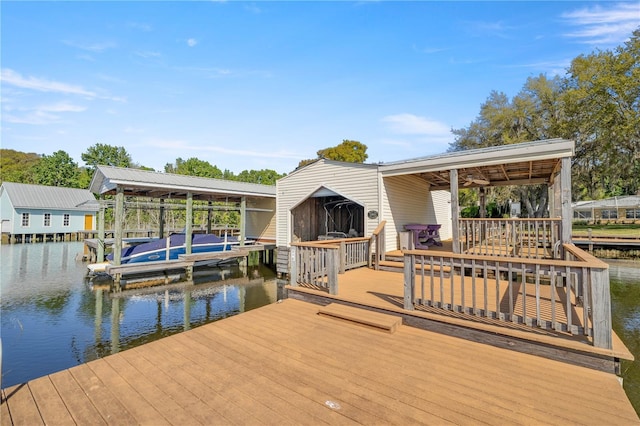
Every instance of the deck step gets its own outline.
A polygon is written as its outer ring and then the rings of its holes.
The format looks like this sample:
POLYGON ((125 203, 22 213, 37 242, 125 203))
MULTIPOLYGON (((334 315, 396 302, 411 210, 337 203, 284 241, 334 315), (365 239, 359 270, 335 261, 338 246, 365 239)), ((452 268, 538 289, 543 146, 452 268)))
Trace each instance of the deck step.
POLYGON ((318 310, 318 315, 346 321, 369 327, 390 333, 394 333, 399 326, 402 325, 402 318, 398 316, 390 315, 353 307, 337 303, 332 303, 323 307, 318 310))

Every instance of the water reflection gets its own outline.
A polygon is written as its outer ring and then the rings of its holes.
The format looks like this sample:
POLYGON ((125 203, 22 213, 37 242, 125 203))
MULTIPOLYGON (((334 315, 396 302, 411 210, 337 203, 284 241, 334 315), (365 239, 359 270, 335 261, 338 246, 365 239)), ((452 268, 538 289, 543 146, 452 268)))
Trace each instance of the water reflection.
POLYGON ((3 351, 2 388, 114 353, 276 301, 280 291, 272 271, 263 266, 216 268, 199 272, 191 284, 176 284, 136 290, 126 290, 116 294, 99 288, 92 290, 84 281, 86 265, 75 258, 84 249, 81 242, 40 244, 6 245, 1 247, 2 270, 1 325, 3 351))
POLYGON ((613 327, 615 331, 635 357, 635 361, 631 362, 622 360, 622 374, 625 391, 637 412, 640 413, 640 262, 628 261, 607 261, 610 266, 610 275, 613 327))

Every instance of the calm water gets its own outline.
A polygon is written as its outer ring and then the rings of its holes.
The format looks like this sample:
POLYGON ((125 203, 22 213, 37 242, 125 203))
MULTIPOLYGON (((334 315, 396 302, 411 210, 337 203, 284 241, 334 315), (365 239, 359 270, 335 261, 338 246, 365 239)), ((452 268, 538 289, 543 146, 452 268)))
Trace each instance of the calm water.
POLYGON ((610 278, 612 301, 612 318, 614 330, 633 354, 636 359, 632 362, 623 361, 622 366, 622 376, 624 380, 624 388, 637 412, 640 413, 640 261, 607 261, 610 266, 610 278))
MULTIPOLYGON (((239 267, 211 270, 207 276, 197 278, 196 285, 187 287, 178 285, 123 293, 120 297, 113 297, 107 292, 90 289, 84 279, 86 265, 75 258, 83 249, 82 243, 0 245, 1 288, 2 387, 20 383, 219 319, 271 303, 279 298, 279 290, 273 272, 263 266, 243 269, 239 267)), ((640 413, 640 262, 626 262, 609 261, 614 328, 638 361, 623 363, 624 387, 636 409, 640 413)))
POLYGON ((126 291, 116 298, 106 291, 91 289, 84 279, 86 264, 75 258, 83 249, 83 243, 48 243, 44 244, 4 245, 0 246, 1 290, 2 388, 61 370, 166 336, 274 302, 278 295, 278 286, 272 271, 263 266, 241 268, 237 266, 211 270, 204 276, 197 277, 194 286, 174 285, 135 291, 126 291))

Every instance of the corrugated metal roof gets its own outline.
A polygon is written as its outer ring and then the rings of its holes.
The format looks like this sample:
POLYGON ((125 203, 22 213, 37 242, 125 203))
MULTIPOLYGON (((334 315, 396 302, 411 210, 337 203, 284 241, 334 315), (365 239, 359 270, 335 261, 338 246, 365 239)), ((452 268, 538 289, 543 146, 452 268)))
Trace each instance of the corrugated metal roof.
POLYGON ((573 204, 573 208, 577 210, 588 210, 594 208, 640 208, 640 196, 634 195, 626 196, 616 197, 598 200, 583 201, 573 204))
POLYGON ((89 188, 93 193, 100 194, 111 192, 119 186, 129 190, 133 193, 141 195, 158 196, 163 193, 174 193, 189 192, 208 195, 251 196, 276 198, 276 186, 191 176, 109 166, 98 166, 89 188))
POLYGON ((72 188, 47 186, 26 184, 10 182, 3 182, 2 187, 7 193, 14 208, 46 209, 61 210, 96 211, 99 209, 99 205, 93 194, 89 190, 72 188))

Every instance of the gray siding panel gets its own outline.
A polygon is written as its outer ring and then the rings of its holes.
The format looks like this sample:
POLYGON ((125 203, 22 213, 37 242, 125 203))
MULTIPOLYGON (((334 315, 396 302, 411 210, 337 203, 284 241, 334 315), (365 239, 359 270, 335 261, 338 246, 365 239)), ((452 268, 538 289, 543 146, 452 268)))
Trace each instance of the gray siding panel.
POLYGON ((407 175, 383 178, 383 210, 384 218, 387 222, 385 227, 386 251, 399 249, 399 232, 404 231, 404 225, 411 223, 429 223, 429 186, 425 181, 415 176, 407 175))
POLYGON ((371 220, 366 218, 366 213, 371 210, 380 210, 378 201, 377 166, 372 165, 345 163, 324 160, 320 160, 281 179, 277 183, 277 246, 289 245, 290 239, 290 210, 310 196, 319 188, 325 187, 363 205, 365 209, 365 235, 370 235, 378 224, 380 219, 371 220))

